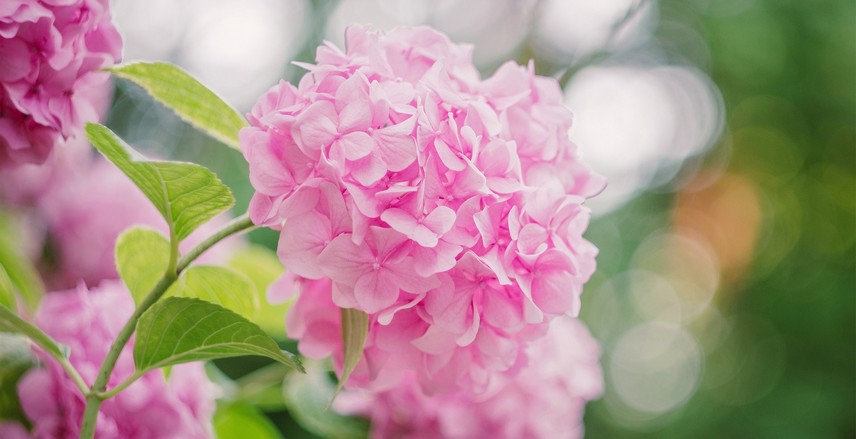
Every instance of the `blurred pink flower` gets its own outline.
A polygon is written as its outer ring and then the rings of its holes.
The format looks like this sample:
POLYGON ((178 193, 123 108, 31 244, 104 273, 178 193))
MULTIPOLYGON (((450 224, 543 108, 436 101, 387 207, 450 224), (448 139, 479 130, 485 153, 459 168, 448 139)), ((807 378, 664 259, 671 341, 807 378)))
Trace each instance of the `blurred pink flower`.
POLYGON ((548 322, 559 315, 578 313, 581 289, 594 270, 597 249, 582 237, 590 211, 582 203, 602 189, 605 181, 583 165, 567 135, 572 119, 556 80, 534 75, 534 67, 506 63, 490 78, 482 80, 472 63, 470 47, 452 44, 447 37, 429 28, 399 28, 382 35, 354 25, 347 30, 345 53, 330 44, 318 48, 316 65, 300 64, 309 70, 297 87, 281 82, 262 97, 248 116, 252 125, 239 133, 255 193, 249 208, 253 221, 282 231, 278 253, 290 272, 270 299, 283 300, 296 282, 302 292, 288 318, 291 336, 299 339, 301 352, 341 357, 341 345, 311 331, 338 325, 337 307, 360 309, 370 315, 371 327, 365 356, 349 384, 376 387, 390 385, 407 371, 415 371, 422 384, 437 391, 465 386, 475 390, 488 388, 491 375, 508 371, 525 357, 525 344, 542 335, 548 322))
POLYGON ((91 161, 93 151, 85 137, 79 136, 66 142, 40 164, 24 163, 4 169, 0 173, 0 201, 4 205, 10 207, 26 208, 33 207, 44 194, 55 187, 61 187, 65 182, 80 178, 87 170, 91 161))
POLYGON ((336 401, 334 407, 341 412, 366 416, 373 422, 370 437, 375 439, 394 438, 426 438, 531 438, 581 438, 583 434, 582 416, 587 402, 600 396, 603 389, 600 367, 598 363, 599 349, 583 324, 574 319, 563 317, 554 320, 546 336, 528 346, 530 363, 524 366, 517 377, 507 377, 494 381, 484 393, 476 395, 465 391, 433 396, 424 393, 411 373, 397 385, 385 391, 373 392, 354 390, 345 391, 336 401))
POLYGON ((32 162, 42 163, 58 143, 80 134, 84 122, 96 120, 100 98, 109 88, 109 74, 100 70, 120 60, 122 43, 120 35, 112 24, 107 0, 75 0, 61 1, 7 0, 0 7, 0 164, 32 162))
MULTIPOLYGON (((98 417, 96 438, 212 438, 211 423, 218 389, 208 380, 201 362, 174 366, 168 381, 160 370, 147 374, 118 395, 102 403, 98 417)), ((75 289, 49 294, 44 297, 36 314, 36 324, 49 335, 71 349, 70 361, 88 384, 94 381, 101 363, 117 334, 134 309, 133 299, 120 281, 106 281, 90 291, 81 285, 75 289)), ((32 424, 31 436, 35 438, 77 438, 86 400, 56 361, 47 355, 38 353, 44 367, 28 371, 18 384, 18 393, 24 413, 32 424)), ((108 385, 108 389, 134 373, 133 338, 120 355, 108 385)), ((6 424, 7 428, 10 434, 15 433, 15 428, 6 424)))

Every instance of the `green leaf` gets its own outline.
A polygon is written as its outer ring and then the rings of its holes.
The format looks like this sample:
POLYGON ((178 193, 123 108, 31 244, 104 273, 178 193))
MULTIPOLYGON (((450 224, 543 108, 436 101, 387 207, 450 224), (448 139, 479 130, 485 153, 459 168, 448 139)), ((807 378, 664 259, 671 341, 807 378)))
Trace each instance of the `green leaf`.
POLYGON ((366 438, 368 431, 368 422, 362 419, 340 415, 328 407, 336 391, 334 384, 328 376, 325 369, 317 362, 307 363, 307 374, 292 374, 287 376, 283 384, 283 395, 291 415, 303 428, 321 437, 340 439, 357 439, 366 438))
MULTIPOLYGON (((243 275, 228 268, 199 265, 185 269, 165 294, 167 296, 199 298, 208 302, 215 303, 249 318, 254 318, 260 309, 259 295, 253 283, 243 275)), ((143 227, 134 227, 123 232, 117 240, 116 251, 117 271, 138 304, 157 283, 167 269, 170 248, 168 240, 157 231, 143 227)))
POLYGON ((284 268, 274 252, 264 246, 250 245, 240 251, 228 262, 230 267, 249 278, 255 286, 261 305, 255 317, 251 319, 270 335, 279 339, 285 339, 285 316, 292 303, 272 304, 267 302, 266 293, 270 285, 283 274, 284 268))
POLYGON ((343 351, 344 358, 342 375, 336 390, 336 394, 340 391, 361 358, 368 331, 368 317, 366 313, 355 309, 345 308, 341 308, 341 314, 342 336, 344 346, 343 351))
POLYGON ((0 304, 10 309, 16 309, 16 302, 14 290, 14 286, 5 269, 1 263, 0 266, 0 304))
POLYGON ((17 393, 17 384, 21 377, 30 369, 36 366, 37 362, 30 349, 29 344, 25 338, 17 335, 0 334, 0 420, 12 420, 26 422, 26 418, 21 408, 17 393))
POLYGON ((234 204, 234 198, 231 192, 217 177, 213 172, 197 164, 181 162, 148 161, 124 142, 108 128, 98 124, 88 123, 86 127, 86 134, 92 145, 128 176, 143 192, 160 212, 174 231, 177 240, 182 240, 198 227, 234 204))
POLYGON ((180 118, 225 144, 239 150, 238 131, 247 124, 243 117, 214 93, 193 77, 176 66, 170 64, 157 62, 151 63, 136 62, 115 67, 109 70, 117 76, 131 81, 145 89, 152 97, 174 111, 180 118))
POLYGON ((259 439, 281 439, 282 437, 278 430, 270 420, 261 414, 254 408, 248 405, 242 404, 230 404, 220 406, 215 413, 213 421, 215 433, 218 439, 244 439, 248 438, 259 439))
POLYGON ((44 292, 44 287, 37 270, 27 257, 20 252, 22 245, 17 239, 21 236, 21 227, 14 218, 4 213, 0 213, 0 264, 5 270, 12 287, 13 294, 17 293, 30 310, 35 310, 44 292))
POLYGON ((249 318, 253 318, 257 313, 260 307, 258 294, 253 284, 244 276, 228 268, 214 266, 200 265, 190 267, 183 272, 178 279, 169 289, 166 294, 170 296, 196 298, 216 304, 249 318))
POLYGON ((159 231, 143 227, 133 227, 123 232, 117 239, 115 260, 118 272, 137 304, 146 296, 157 283, 167 269, 170 252, 170 243, 159 231))
POLYGON ((239 315, 220 306, 200 300, 180 297, 169 297, 155 304, 141 316, 137 326, 137 335, 134 351, 134 358, 137 370, 146 371, 166 366, 188 362, 247 355, 258 355, 267 357, 303 372, 303 368, 296 356, 280 349, 277 344, 256 325, 239 315))
POLYGON ((5 332, 25 335, 42 348, 49 354, 57 359, 62 358, 68 358, 67 348, 59 344, 35 326, 23 320, 8 308, 4 306, 0 305, 0 332, 5 332))

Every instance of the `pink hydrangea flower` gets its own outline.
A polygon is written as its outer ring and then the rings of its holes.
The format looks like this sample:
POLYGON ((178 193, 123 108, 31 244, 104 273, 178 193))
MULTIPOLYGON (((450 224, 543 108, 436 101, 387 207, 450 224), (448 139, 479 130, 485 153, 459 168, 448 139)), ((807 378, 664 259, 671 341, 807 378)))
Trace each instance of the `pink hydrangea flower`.
POLYGON ((426 395, 412 375, 407 375, 404 380, 391 389, 377 392, 346 391, 336 400, 335 409, 349 414, 356 414, 368 417, 372 423, 370 437, 374 439, 397 438, 403 439, 430 438, 540 438, 581 438, 583 434, 582 420, 585 404, 601 395, 603 386, 600 368, 598 363, 599 349, 583 324, 575 319, 565 317, 553 320, 546 336, 528 346, 530 360, 517 377, 495 380, 483 394, 474 394, 464 391, 440 395, 426 395))
POLYGON ((101 100, 100 96, 109 91, 108 82, 109 74, 99 70, 117 62, 121 55, 121 38, 112 23, 107 0, 77 0, 59 1, 7 0, 0 7, 0 163, 43 162, 56 144, 79 133, 85 121, 97 120, 97 103, 101 100))
POLYGON ((594 271, 597 249, 583 238, 590 212, 582 203, 602 189, 605 181, 583 165, 567 135, 572 119, 556 80, 535 75, 533 65, 504 64, 491 78, 481 79, 471 60, 471 48, 453 44, 445 36, 429 28, 399 28, 383 35, 355 25, 347 30, 345 52, 329 44, 318 48, 316 65, 302 65, 309 70, 297 88, 283 81, 261 97, 248 117, 252 125, 239 134, 255 191, 249 210, 253 222, 281 230, 278 254, 290 272, 270 298, 282 301, 296 284, 301 292, 287 320, 291 336, 299 339, 302 353, 341 356, 341 344, 314 329, 338 326, 337 307, 358 309, 370 314, 371 326, 365 357, 349 384, 379 386, 393 384, 405 371, 414 370, 422 383, 436 390, 461 386, 485 389, 492 374, 508 370, 524 356, 525 344, 543 334, 547 323, 558 315, 578 313, 581 288, 594 271))
POLYGON ((44 163, 39 164, 23 163, 13 167, 9 167, 0 171, 0 203, 7 207, 22 208, 26 209, 35 206, 43 195, 55 187, 59 187, 65 182, 80 178, 85 174, 90 163, 93 151, 85 137, 79 136, 66 142, 46 159, 44 163))
MULTIPOLYGON (((211 423, 218 389, 208 380, 201 362, 174 366, 168 381, 159 370, 147 374, 115 397, 103 402, 98 417, 96 437, 105 438, 127 437, 142 438, 207 438, 212 436, 211 423)), ((118 281, 108 281, 89 291, 82 285, 75 289, 49 294, 44 297, 36 314, 36 324, 49 335, 71 349, 70 361, 88 384, 92 383, 112 342, 135 307, 128 290, 118 281)), ((38 353, 44 367, 28 371, 18 384, 18 395, 25 414, 32 425, 31 436, 35 438, 78 438, 86 400, 56 361, 42 353, 38 353)), ((133 338, 121 354, 108 384, 109 389, 134 373, 133 338)), ((11 435, 17 428, 8 425, 4 427, 11 435)))

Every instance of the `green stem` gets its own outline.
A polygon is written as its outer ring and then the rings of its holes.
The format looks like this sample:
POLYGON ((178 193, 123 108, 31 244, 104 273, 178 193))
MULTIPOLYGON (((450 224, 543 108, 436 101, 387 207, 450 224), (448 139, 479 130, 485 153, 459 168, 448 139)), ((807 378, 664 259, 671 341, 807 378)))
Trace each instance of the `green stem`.
POLYGON ((227 237, 242 231, 249 230, 255 226, 246 214, 234 219, 190 251, 178 261, 177 269, 178 273, 182 271, 199 256, 205 251, 220 241, 227 237))
POLYGON ((83 395, 87 396, 89 392, 89 387, 79 373, 74 367, 68 360, 67 358, 62 357, 57 359, 60 364, 83 395))
POLYGON ((108 390, 98 394, 99 399, 106 400, 111 398, 119 393, 145 375, 149 371, 137 371, 118 385, 108 390))
MULTIPOLYGON (((162 297, 184 269, 206 250, 228 236, 250 229, 254 226, 246 214, 235 219, 191 250, 189 253, 176 262, 177 250, 177 242, 172 238, 170 267, 175 267, 174 271, 170 268, 137 307, 132 315, 121 330, 109 350, 102 364, 96 379, 89 391, 86 400, 86 408, 84 413, 80 436, 81 439, 92 439, 94 435, 96 418, 102 401, 118 393, 114 388, 109 392, 105 392, 106 386, 120 354, 135 330, 139 317, 162 297)), ((126 381, 119 385, 126 387, 132 383, 126 381)))

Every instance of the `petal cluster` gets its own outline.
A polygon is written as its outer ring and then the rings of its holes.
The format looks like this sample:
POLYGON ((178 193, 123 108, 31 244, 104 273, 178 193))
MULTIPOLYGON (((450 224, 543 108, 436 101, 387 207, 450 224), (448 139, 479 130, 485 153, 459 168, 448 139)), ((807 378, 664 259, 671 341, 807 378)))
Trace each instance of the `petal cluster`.
POLYGON ((120 60, 122 40, 112 23, 107 0, 4 0, 0 6, 0 163, 43 162, 58 142, 78 134, 84 123, 97 119, 98 104, 109 90, 108 84, 109 74, 99 70, 120 60))
POLYGON ((552 317, 578 313, 581 288, 594 271, 596 248, 582 237, 590 214, 582 202, 602 189, 604 182, 579 160, 575 146, 567 139, 573 116, 563 104, 557 81, 535 75, 533 65, 504 64, 491 78, 481 79, 471 60, 471 51, 430 28, 398 28, 383 35, 355 25, 347 30, 345 52, 329 44, 318 48, 316 62, 296 87, 283 81, 261 97, 248 117, 252 125, 239 133, 255 191, 249 210, 253 221, 281 231, 278 253, 291 276, 278 284, 286 296, 295 284, 301 293, 288 318, 290 336, 300 339, 300 350, 309 355, 342 355, 331 328, 338 326, 336 307, 353 308, 369 313, 371 324, 366 354, 350 384, 375 386, 396 382, 405 371, 416 370, 422 383, 436 390, 464 385, 485 389, 492 374, 510 370, 525 355, 524 344, 542 335, 552 317))
POLYGON ((497 380, 483 395, 461 392, 427 397, 412 376, 406 377, 400 384, 388 390, 376 392, 347 391, 336 400, 335 409, 346 413, 367 416, 372 422, 371 438, 375 439, 396 438, 503 438, 581 438, 583 434, 582 416, 587 402, 600 396, 603 390, 602 376, 598 362, 599 348, 583 324, 574 319, 565 317, 553 321, 546 336, 529 346, 530 354, 539 360, 523 368, 517 378, 497 380))
MULTIPOLYGON (((103 403, 98 416, 96 437, 212 438, 211 423, 218 389, 208 380, 201 362, 174 366, 168 379, 158 370, 144 376, 121 393, 103 403)), ((70 348, 70 361, 88 384, 92 383, 111 344, 134 309, 134 303, 129 292, 120 281, 107 281, 91 291, 82 286, 76 289, 48 294, 44 297, 36 314, 36 324, 51 337, 70 348)), ((56 361, 46 354, 39 354, 44 366, 27 372, 18 384, 18 396, 25 414, 32 425, 31 436, 35 438, 77 438, 86 400, 56 361)), ((134 373, 132 339, 121 354, 107 387, 115 386, 134 373)), ((6 424, 7 433, 21 429, 6 424)))

